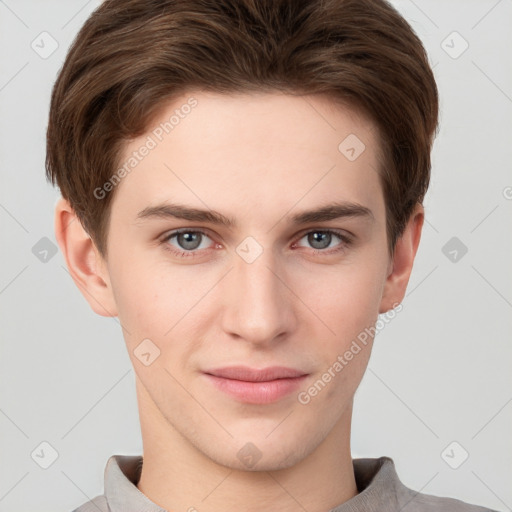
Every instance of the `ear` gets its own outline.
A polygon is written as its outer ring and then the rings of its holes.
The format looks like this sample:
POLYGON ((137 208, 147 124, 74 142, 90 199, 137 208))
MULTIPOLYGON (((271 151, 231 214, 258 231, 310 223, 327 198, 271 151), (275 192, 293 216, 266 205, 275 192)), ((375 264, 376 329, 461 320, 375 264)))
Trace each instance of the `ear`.
POLYGON ((101 316, 117 316, 117 309, 108 274, 106 262, 100 254, 91 238, 84 229, 79 219, 67 200, 61 198, 56 202, 55 213, 55 222, 54 226, 57 241, 65 259, 69 272, 75 283, 93 310, 101 316))
POLYGON ((390 262, 388 276, 385 283, 383 295, 380 306, 379 313, 384 313, 394 308, 403 300, 412 269, 415 256, 419 245, 424 219, 424 209, 422 205, 418 204, 414 210, 401 237, 397 240, 393 256, 390 262))

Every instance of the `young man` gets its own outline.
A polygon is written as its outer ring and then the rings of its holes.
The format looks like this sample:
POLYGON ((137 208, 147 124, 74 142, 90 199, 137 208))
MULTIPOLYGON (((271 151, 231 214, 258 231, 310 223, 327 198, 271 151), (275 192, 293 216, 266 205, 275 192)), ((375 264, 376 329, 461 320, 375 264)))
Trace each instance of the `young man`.
POLYGON ((489 509, 415 492, 401 484, 391 458, 351 459, 350 436, 353 397, 368 364, 378 315, 401 306, 419 242, 424 217, 422 202, 429 183, 431 146, 437 125, 438 100, 435 82, 421 43, 407 23, 384 1, 215 0, 199 2, 172 0, 108 0, 87 20, 71 49, 53 90, 48 133, 47 176, 60 187, 63 197, 56 206, 55 233, 73 279, 97 314, 119 317, 135 373, 144 456, 111 456, 105 471, 105 493, 82 505, 77 511, 298 511, 483 511, 489 509))

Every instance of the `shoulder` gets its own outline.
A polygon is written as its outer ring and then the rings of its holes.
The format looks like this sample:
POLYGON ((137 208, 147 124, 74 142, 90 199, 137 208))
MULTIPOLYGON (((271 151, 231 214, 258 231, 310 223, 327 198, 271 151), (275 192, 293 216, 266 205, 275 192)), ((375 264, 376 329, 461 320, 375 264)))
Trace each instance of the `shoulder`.
MULTIPOLYGON (((369 510, 411 512, 498 512, 485 507, 468 503, 454 498, 437 496, 423 493, 409 488, 401 482, 392 459, 386 456, 378 458, 353 459, 356 481, 360 494, 355 497, 352 502, 354 506, 359 506, 361 510, 369 510)), ((332 512, 341 512, 341 510, 332 512)))
POLYGON ((86 502, 77 508, 71 512, 110 512, 110 508, 108 506, 107 500, 104 495, 100 495, 86 502))
POLYGON ((406 487, 398 478, 396 484, 397 496, 402 512, 497 512, 486 507, 474 504, 471 504, 455 498, 445 497, 422 493, 406 487))
POLYGON ((401 509, 402 512, 497 512, 485 507, 471 504, 457 499, 445 497, 441 497, 410 491, 413 495, 409 501, 405 503, 401 509))

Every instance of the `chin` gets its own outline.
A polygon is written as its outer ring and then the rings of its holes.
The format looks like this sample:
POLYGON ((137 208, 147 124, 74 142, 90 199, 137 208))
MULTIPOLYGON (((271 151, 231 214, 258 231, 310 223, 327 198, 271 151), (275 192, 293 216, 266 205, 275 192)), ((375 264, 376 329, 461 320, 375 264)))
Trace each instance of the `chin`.
POLYGON ((252 436, 252 441, 231 440, 230 445, 224 447, 221 452, 214 451, 213 445, 208 445, 207 450, 200 450, 210 459, 217 464, 221 465, 232 470, 256 472, 263 471, 276 471, 290 468, 298 464, 312 452, 313 452, 316 446, 314 442, 306 443, 297 437, 294 438, 284 446, 282 440, 277 439, 272 442, 267 438, 257 439, 252 436))

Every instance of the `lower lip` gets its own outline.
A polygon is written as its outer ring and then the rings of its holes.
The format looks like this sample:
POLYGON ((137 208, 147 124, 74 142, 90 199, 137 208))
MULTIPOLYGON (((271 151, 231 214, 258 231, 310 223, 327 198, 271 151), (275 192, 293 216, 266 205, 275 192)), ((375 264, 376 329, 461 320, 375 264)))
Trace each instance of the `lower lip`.
POLYGON ((252 382, 230 379, 214 376, 209 373, 204 375, 220 390, 244 403, 259 404, 266 404, 276 402, 300 388, 307 376, 305 375, 294 378, 286 378, 260 382, 252 382))

